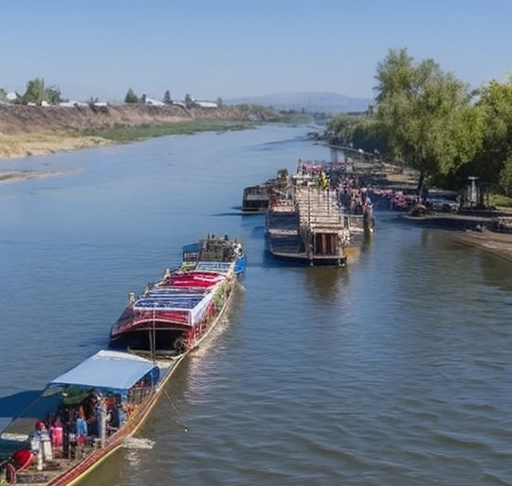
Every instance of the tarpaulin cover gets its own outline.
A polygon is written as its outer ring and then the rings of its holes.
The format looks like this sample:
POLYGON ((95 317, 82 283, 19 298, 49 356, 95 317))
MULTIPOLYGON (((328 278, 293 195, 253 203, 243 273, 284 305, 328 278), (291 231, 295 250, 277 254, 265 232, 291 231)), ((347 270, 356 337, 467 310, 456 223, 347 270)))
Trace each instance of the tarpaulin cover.
MULTIPOLYGON (((126 353, 108 350, 101 350, 51 382, 49 386, 67 386, 72 385, 82 387, 89 387, 92 389, 102 389, 123 394, 143 377, 154 369, 155 365, 150 361, 144 358, 126 353)), ((152 373, 153 376, 159 376, 156 374, 152 373)))

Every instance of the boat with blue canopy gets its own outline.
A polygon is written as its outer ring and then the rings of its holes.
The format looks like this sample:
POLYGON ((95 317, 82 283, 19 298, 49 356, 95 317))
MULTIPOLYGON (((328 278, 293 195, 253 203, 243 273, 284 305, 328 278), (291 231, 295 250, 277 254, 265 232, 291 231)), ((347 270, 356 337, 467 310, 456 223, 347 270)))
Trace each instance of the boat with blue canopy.
POLYGON ((104 458, 122 445, 124 440, 134 434, 148 415, 181 358, 157 362, 129 353, 112 350, 101 350, 50 382, 39 397, 8 424, 0 435, 0 441, 9 444, 13 452, 0 465, 0 479, 8 483, 21 483, 42 484, 49 486, 63 486, 75 481, 91 470, 104 458))
POLYGON ((148 286, 139 299, 131 292, 128 303, 110 333, 110 349, 100 351, 51 381, 36 400, 11 421, 0 434, 0 450, 12 449, 4 461, 0 456, 0 483, 27 483, 48 486, 67 486, 79 480, 110 454, 123 445, 124 440, 133 435, 147 417, 179 363, 209 335, 226 311, 239 274, 245 270, 245 255, 241 246, 236 240, 232 243, 226 236, 220 244, 213 236, 207 238, 211 245, 201 243, 195 261, 188 269, 184 258, 182 268, 176 271, 166 270, 161 280, 148 286))

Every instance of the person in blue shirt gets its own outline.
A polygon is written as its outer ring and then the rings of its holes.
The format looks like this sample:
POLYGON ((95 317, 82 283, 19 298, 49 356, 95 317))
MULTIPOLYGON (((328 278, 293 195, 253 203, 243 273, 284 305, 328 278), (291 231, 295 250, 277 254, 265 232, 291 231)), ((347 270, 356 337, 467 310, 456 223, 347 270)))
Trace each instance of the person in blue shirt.
POLYGON ((88 433, 88 428, 84 410, 82 406, 79 406, 78 416, 76 420, 76 435, 77 445, 81 446, 85 445, 87 439, 88 433))

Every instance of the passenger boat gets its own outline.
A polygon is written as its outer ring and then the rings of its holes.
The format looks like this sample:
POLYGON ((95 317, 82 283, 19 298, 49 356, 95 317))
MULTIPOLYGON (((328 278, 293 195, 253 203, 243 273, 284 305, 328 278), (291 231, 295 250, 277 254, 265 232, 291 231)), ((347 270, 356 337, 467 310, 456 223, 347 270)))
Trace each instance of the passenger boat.
POLYGON ((229 302, 237 276, 245 270, 246 260, 241 243, 225 237, 219 240, 212 235, 196 244, 183 247, 183 261, 181 267, 175 271, 167 269, 162 280, 148 286, 142 295, 137 298, 133 292, 129 295, 128 303, 110 333, 110 348, 127 350, 145 355, 178 356, 198 346, 200 342, 211 330, 224 312, 229 302))
POLYGON ((10 423, 0 434, 0 441, 9 444, 13 453, 0 464, 0 483, 26 483, 50 486, 62 486, 70 484, 80 479, 121 446, 125 440, 135 433, 147 417, 183 356, 161 362, 152 361, 129 353, 110 350, 101 350, 49 383, 39 398, 10 423))

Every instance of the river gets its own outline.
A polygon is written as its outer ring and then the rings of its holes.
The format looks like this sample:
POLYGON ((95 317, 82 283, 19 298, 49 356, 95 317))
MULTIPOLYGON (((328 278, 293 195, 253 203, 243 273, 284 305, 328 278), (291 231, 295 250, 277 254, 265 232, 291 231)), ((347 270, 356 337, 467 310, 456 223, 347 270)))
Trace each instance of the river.
POLYGON ((127 145, 1 162, 0 169, 73 171, 77 174, 0 184, 0 218, 1 398, 36 389, 107 344, 109 331, 125 304, 129 291, 141 292, 147 282, 157 280, 166 268, 178 264, 181 246, 210 232, 242 238, 248 255, 248 269, 236 291, 229 314, 207 345, 194 352, 183 364, 148 421, 131 444, 107 460, 81 483, 85 486, 197 485, 422 485, 512 485, 512 265, 498 258, 451 241, 445 234, 404 224, 393 212, 376 213, 376 232, 344 268, 303 268, 279 265, 265 253, 263 215, 240 216, 242 188, 274 176, 281 167, 295 172, 297 159, 328 160, 329 150, 307 139, 308 126, 267 125, 251 130, 164 137, 127 145))

